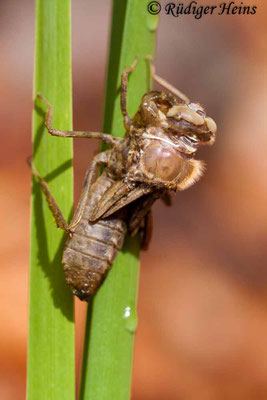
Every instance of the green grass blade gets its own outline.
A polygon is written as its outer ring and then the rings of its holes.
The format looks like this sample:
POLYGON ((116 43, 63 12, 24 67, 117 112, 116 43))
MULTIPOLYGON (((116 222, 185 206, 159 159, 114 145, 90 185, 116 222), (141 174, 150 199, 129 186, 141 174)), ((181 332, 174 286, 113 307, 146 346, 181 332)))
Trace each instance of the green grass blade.
MULTIPOLYGON (((64 280, 61 260, 65 233, 57 228, 38 184, 34 180, 32 196, 31 231, 30 304, 28 356, 27 387, 27 400, 42 400, 75 399, 74 339, 73 300, 72 295, 64 280)), ((54 126, 60 129, 72 129, 72 101, 71 62, 71 29, 70 0, 36 0, 36 31, 35 56, 34 99, 37 92, 41 92, 54 106, 54 126)), ((72 164, 72 144, 70 139, 51 137, 44 127, 44 114, 45 108, 39 100, 35 102, 33 117, 33 162, 37 170, 47 181, 65 217, 69 218, 72 209, 73 193, 72 164)))
MULTIPOLYGON (((87 321, 80 400, 128 400, 130 395, 134 333, 137 323, 136 305, 137 297, 139 263, 138 258, 139 249, 138 238, 131 239, 127 238, 123 251, 119 254, 104 283, 89 305, 87 321)), ((124 133, 119 96, 120 76, 123 69, 132 64, 136 55, 140 56, 138 66, 130 78, 128 96, 128 109, 131 116, 135 113, 142 97, 150 88, 150 79, 145 56, 154 54, 155 36, 155 31, 157 24, 157 18, 149 15, 146 8, 146 3, 140 0, 130 0, 126 1, 114 0, 113 7, 112 33, 111 38, 107 85, 104 131, 122 137, 124 133)))

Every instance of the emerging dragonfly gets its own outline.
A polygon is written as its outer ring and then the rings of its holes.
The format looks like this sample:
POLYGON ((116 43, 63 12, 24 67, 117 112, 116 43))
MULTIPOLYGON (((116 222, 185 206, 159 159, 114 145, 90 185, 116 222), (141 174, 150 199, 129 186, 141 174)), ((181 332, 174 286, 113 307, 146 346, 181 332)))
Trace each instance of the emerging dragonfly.
POLYGON ((52 136, 92 138, 102 140, 112 148, 95 156, 86 173, 83 189, 76 211, 70 224, 66 222, 57 204, 46 183, 33 166, 32 171, 39 181, 51 211, 58 226, 67 232, 68 236, 63 255, 63 260, 65 277, 74 295, 85 301, 96 292, 111 266, 118 252, 122 247, 126 230, 132 237, 139 231, 141 235, 142 248, 147 248, 151 235, 151 208, 156 199, 161 198, 168 204, 170 203, 170 192, 188 188, 200 178, 203 172, 203 163, 194 158, 199 145, 210 145, 214 143, 217 128, 214 120, 207 116, 203 107, 197 103, 191 103, 185 95, 157 75, 151 58, 149 58, 152 77, 167 90, 167 92, 151 91, 144 95, 136 115, 131 119, 126 108, 128 76, 135 69, 138 59, 136 58, 132 66, 125 69, 121 77, 121 107, 126 132, 124 139, 116 138, 104 133, 63 131, 52 128, 53 108, 41 94, 36 95, 48 106, 45 125, 52 136), (105 166, 103 173, 94 181, 99 165, 105 166))

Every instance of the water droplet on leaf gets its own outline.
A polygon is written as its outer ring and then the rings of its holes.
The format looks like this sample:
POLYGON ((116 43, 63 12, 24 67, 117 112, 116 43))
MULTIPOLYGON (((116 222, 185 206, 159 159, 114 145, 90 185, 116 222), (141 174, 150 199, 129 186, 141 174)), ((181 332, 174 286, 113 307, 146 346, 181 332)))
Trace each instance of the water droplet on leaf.
POLYGON ((153 32, 157 29, 159 20, 159 16, 157 15, 152 15, 148 13, 147 18, 146 16, 146 21, 148 29, 153 32))
POLYGON ((136 309, 134 305, 127 305, 124 310, 123 316, 125 323, 125 327, 129 332, 134 333, 137 327, 137 322, 138 322, 136 309))

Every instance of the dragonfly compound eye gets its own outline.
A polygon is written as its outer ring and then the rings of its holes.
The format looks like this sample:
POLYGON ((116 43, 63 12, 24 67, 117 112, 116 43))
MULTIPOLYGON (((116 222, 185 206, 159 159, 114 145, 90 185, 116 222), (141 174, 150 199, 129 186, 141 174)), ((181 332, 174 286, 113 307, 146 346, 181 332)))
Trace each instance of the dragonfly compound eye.
POLYGON ((167 114, 167 117, 173 117, 178 120, 182 119, 197 126, 203 125, 205 123, 205 119, 195 111, 185 105, 177 105, 179 106, 174 106, 170 108, 167 114))
POLYGON ((215 122, 212 118, 208 117, 206 117, 205 120, 206 124, 208 128, 211 133, 215 134, 217 130, 217 126, 215 122))

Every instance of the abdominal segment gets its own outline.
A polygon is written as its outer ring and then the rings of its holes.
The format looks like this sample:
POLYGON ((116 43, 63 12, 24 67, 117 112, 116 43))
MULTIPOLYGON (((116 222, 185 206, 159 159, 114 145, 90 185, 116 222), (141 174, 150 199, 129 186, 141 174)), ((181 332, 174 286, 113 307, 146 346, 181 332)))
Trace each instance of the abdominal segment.
POLYGON ((78 296, 81 300, 86 300, 96 292, 111 266, 118 252, 122 247, 126 230, 126 225, 121 219, 112 219, 100 220, 95 223, 89 222, 87 218, 82 220, 72 237, 67 242, 63 257, 64 268, 64 272, 67 283, 71 286, 73 293, 78 296))
POLYGON ((111 217, 97 220, 96 222, 90 222, 90 216, 104 194, 111 186, 114 182, 104 172, 93 185, 90 191, 86 205, 81 219, 75 231, 71 236, 67 239, 63 256, 64 272, 67 283, 71 286, 72 292, 82 300, 87 301, 89 297, 95 293, 109 270, 118 252, 122 247, 126 230, 126 223, 118 217, 111 217))

